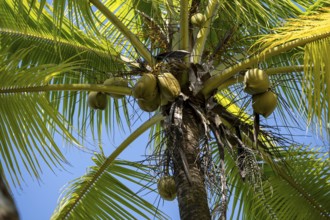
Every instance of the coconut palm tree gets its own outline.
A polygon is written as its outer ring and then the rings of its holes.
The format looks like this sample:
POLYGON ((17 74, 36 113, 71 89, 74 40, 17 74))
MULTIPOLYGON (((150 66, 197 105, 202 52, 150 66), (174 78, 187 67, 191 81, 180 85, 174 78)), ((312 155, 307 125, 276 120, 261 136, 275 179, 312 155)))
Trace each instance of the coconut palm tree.
POLYGON ((101 144, 93 159, 95 165, 89 168, 86 174, 70 183, 53 215, 53 219, 107 219, 160 218, 168 218, 159 209, 127 186, 133 184, 152 192, 158 179, 158 192, 164 200, 172 200, 177 196, 181 219, 241 218, 246 219, 328 219, 330 215, 329 192, 329 160, 323 148, 316 149, 303 143, 295 136, 296 128, 308 126, 326 141, 329 137, 330 69, 330 12, 328 0, 273 1, 267 0, 210 0, 206 1, 194 0, 145 1, 137 0, 118 1, 84 0, 69 1, 65 0, 5 0, 0 2, 0 94, 1 130, 0 135, 1 172, 5 182, 10 181, 15 185, 20 185, 25 171, 37 179, 46 166, 53 170, 68 163, 53 137, 60 134, 65 141, 82 149, 86 135, 91 133, 101 142, 103 127, 109 135, 115 129, 130 126, 135 117, 145 114, 151 116, 109 155, 105 155, 101 144), (116 159, 132 142, 150 128, 150 140, 146 142, 152 153, 144 162, 124 161, 116 159), (233 212, 227 212, 230 201, 233 212))

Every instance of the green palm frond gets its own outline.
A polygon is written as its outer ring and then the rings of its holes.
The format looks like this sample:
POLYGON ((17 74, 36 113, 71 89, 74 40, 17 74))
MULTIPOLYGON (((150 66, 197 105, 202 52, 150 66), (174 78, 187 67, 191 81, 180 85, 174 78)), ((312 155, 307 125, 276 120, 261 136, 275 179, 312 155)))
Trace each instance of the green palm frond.
MULTIPOLYGON (((255 24, 256 19, 260 25, 259 29, 260 28, 268 28, 275 25, 279 23, 281 19, 285 19, 289 17, 293 17, 298 15, 303 11, 299 7, 292 2, 293 1, 288 0, 277 2, 269 0, 261 0, 263 1, 255 0, 239 0, 235 1, 223 1, 221 8, 221 10, 231 17, 235 17, 238 22, 243 22, 247 24, 255 24), (275 12, 278 16, 274 17, 273 15, 275 12)), ((253 28, 258 28, 257 26, 253 28)))
MULTIPOLYGON (((34 7, 26 1, 23 1, 19 8, 15 6, 14 1, 1 1, 0 12, 2 18, 0 22, 0 28, 1 50, 9 51, 13 53, 17 50, 24 49, 29 49, 29 56, 22 57, 22 65, 52 64, 56 63, 58 64, 67 60, 80 62, 80 71, 59 74, 49 83, 54 84, 94 84, 101 83, 106 79, 113 76, 120 76, 131 75, 126 70, 125 63, 118 57, 122 49, 117 47, 114 43, 104 38, 96 37, 93 32, 86 29, 83 31, 76 26, 69 22, 69 18, 62 18, 62 25, 60 30, 54 23, 52 9, 46 3, 44 10, 36 2, 34 7), (60 33, 55 33, 57 29, 60 33)), ((49 93, 48 97, 54 108, 61 112, 68 122, 80 130, 82 135, 86 132, 87 124, 93 129, 96 124, 99 137, 101 136, 100 127, 105 123, 107 128, 111 128, 112 121, 117 122, 119 126, 125 119, 128 126, 130 122, 125 98, 121 100, 111 100, 106 111, 102 112, 99 111, 95 112, 90 110, 87 105, 87 92, 77 92, 57 91, 49 93), (80 119, 76 121, 73 120, 75 114, 78 114, 80 119), (118 117, 122 111, 124 117, 118 117), (79 105, 74 105, 79 101, 79 105)), ((6 53, 9 58, 11 53, 6 53)))
MULTIPOLYGON (((323 129, 329 134, 329 128, 330 116, 328 110, 330 99, 329 100, 330 94, 330 67, 329 63, 330 36, 308 43, 304 48, 303 55, 299 55, 304 64, 304 74, 298 86, 296 82, 288 81, 282 85, 285 87, 294 87, 304 92, 303 94, 290 96, 287 92, 286 97, 292 104, 291 100, 303 100, 298 103, 294 101, 296 109, 299 106, 304 106, 306 101, 307 107, 299 109, 302 114, 306 116, 308 123, 312 122, 318 125, 317 129, 322 133, 323 129)), ((275 34, 266 36, 260 39, 259 44, 264 51, 270 48, 278 46, 285 42, 295 42, 316 36, 324 35, 327 36, 330 32, 330 8, 326 8, 316 14, 302 17, 298 19, 294 19, 290 21, 282 27, 275 29, 275 34)))
POLYGON ((138 187, 150 190, 149 187, 143 184, 149 184, 154 180, 148 174, 147 176, 144 170, 148 168, 140 164, 126 161, 113 161, 103 174, 95 181, 94 177, 106 159, 102 156, 98 155, 94 159, 96 165, 89 168, 89 171, 83 176, 72 182, 69 187, 65 190, 63 199, 54 213, 51 219, 83 219, 87 218, 96 219, 132 219, 141 218, 146 219, 154 217, 163 219, 166 217, 157 208, 145 200, 135 192, 128 187, 120 179, 131 182, 138 187))
MULTIPOLYGON (((61 33, 65 27, 63 25, 69 18, 68 25, 78 26, 81 30, 88 30, 99 38, 104 40, 104 46, 108 46, 109 50, 114 49, 120 53, 132 54, 136 59, 136 51, 150 64, 154 63, 153 58, 149 52, 136 35, 141 33, 141 21, 139 21, 135 7, 139 5, 139 1, 102 1, 96 0, 88 1, 80 0, 76 1, 58 0, 53 0, 56 27, 58 28, 58 32, 61 33)), ((140 6, 139 9, 143 9, 140 6)))
POLYGON ((304 39, 329 33, 330 26, 329 22, 330 16, 330 8, 324 8, 316 14, 307 16, 303 15, 299 16, 299 18, 293 19, 288 20, 284 25, 273 30, 274 34, 266 35, 257 41, 256 46, 260 50, 265 51, 285 43, 292 41, 304 39))
MULTIPOLYGON (((225 107, 227 111, 236 116, 236 119, 241 120, 240 130, 245 151, 244 156, 244 171, 246 174, 245 181, 242 180, 241 172, 238 165, 238 156, 236 152, 236 146, 228 146, 225 157, 226 165, 226 171, 228 180, 229 194, 233 208, 231 215, 231 219, 243 217, 243 219, 272 219, 276 218, 281 219, 287 219, 288 215, 292 219, 297 219, 304 218, 308 212, 309 219, 326 219, 329 215, 329 211, 327 200, 329 188, 329 159, 327 155, 316 150, 310 150, 303 148, 292 147, 288 152, 287 147, 279 147, 282 141, 280 139, 271 136, 263 131, 259 135, 259 145, 257 149, 250 134, 253 133, 252 126, 247 130, 243 128, 253 123, 247 114, 242 111, 239 105, 232 103, 227 99, 228 97, 218 94, 214 96, 218 103, 225 107), (304 205, 304 212, 299 212, 300 206, 296 205, 301 203, 304 205), (325 188, 320 189, 320 186, 325 186, 325 188)), ((216 215, 222 201, 220 191, 213 199, 213 207, 214 215, 216 215)), ((219 152, 216 145, 213 151, 213 157, 219 164, 219 152)), ((223 118, 220 119, 229 129, 234 122, 229 123, 223 118)))
MULTIPOLYGON (((310 150, 301 148, 301 149, 290 150, 288 155, 285 159, 290 166, 286 175, 274 176, 271 175, 264 183, 262 192, 265 197, 268 204, 276 213, 279 219, 328 219, 330 215, 330 206, 328 201, 330 186, 329 182, 330 176, 329 158, 327 154, 321 153, 319 148, 310 150), (283 204, 287 204, 284 207, 283 204)), ((264 205, 260 204, 256 206, 256 210, 264 205)), ((256 216, 261 216, 256 211, 256 216)), ((270 173, 267 172, 266 175, 270 173)))
POLYGON ((123 63, 119 62, 120 60, 116 58, 118 54, 110 42, 105 42, 104 39, 99 39, 95 37, 89 32, 84 32, 74 26, 70 26, 69 20, 64 20, 60 35, 53 35, 56 28, 53 21, 51 9, 43 9, 42 14, 38 15, 38 11, 34 8, 30 9, 26 2, 18 7, 10 1, 1 1, 0 14, 2 18, 0 22, 0 37, 3 48, 10 48, 10 52, 26 48, 33 48, 30 52, 30 56, 25 57, 24 63, 58 63, 74 57, 75 60, 85 60, 83 67, 105 72, 117 71, 123 68, 123 63))
POLYGON ((90 168, 86 175, 77 179, 68 188, 57 209, 53 215, 52 219, 61 219, 70 218, 74 219, 88 216, 94 219, 97 218, 105 219, 110 218, 119 219, 135 218, 132 212, 145 218, 149 215, 154 215, 160 217, 164 216, 155 207, 137 195, 118 180, 118 177, 122 178, 127 181, 132 182, 142 187, 147 184, 153 181, 153 177, 145 173, 147 167, 137 163, 129 162, 120 162, 115 160, 122 151, 134 140, 141 134, 155 124, 164 118, 160 115, 157 115, 152 118, 143 124, 128 137, 110 156, 106 158, 99 154, 93 161, 97 164, 90 168), (139 168, 141 171, 132 170, 139 168))
MULTIPOLYGON (((329 110, 330 102, 330 36, 329 38, 308 44, 305 48, 305 54, 304 61, 305 59, 304 77, 302 81, 302 89, 304 92, 308 104, 307 109, 308 118, 308 122, 314 121, 314 123, 318 125, 321 132, 322 133, 323 128, 325 128, 326 134, 330 134, 330 114, 329 110)), ((330 15, 330 9, 328 14, 330 15)), ((330 16, 329 17, 329 23, 330 21, 330 16)), ((330 32, 330 26, 329 29, 330 32)))
POLYGON ((291 1, 284 1, 276 2, 267 0, 259 1, 254 1, 239 0, 235 1, 219 1, 219 8, 213 16, 207 18, 208 20, 212 20, 210 34, 206 43, 205 52, 210 53, 217 57, 215 61, 214 65, 225 65, 229 66, 236 63, 229 63, 235 56, 240 55, 240 57, 245 58, 249 55, 248 50, 253 43, 259 36, 269 32, 273 28, 279 25, 282 21, 292 17, 296 17, 302 13, 303 8, 300 8, 291 1), (276 17, 272 16, 276 13, 276 17))
POLYGON ((296 2, 302 6, 307 10, 303 13, 307 15, 309 14, 313 14, 316 13, 322 8, 329 7, 330 5, 330 3, 326 0, 318 0, 316 1, 312 1, 311 3, 313 4, 310 4, 310 2, 299 1, 296 2))
MULTIPOLYGON (((316 42, 320 40, 328 38, 330 36, 329 27, 329 22, 327 22, 328 16, 328 10, 325 11, 319 19, 315 18, 318 16, 311 15, 304 18, 300 19, 293 20, 293 22, 289 23, 288 28, 283 27, 278 30, 280 33, 266 35, 257 42, 259 43, 255 45, 254 50, 258 50, 259 52, 247 59, 242 60, 236 64, 229 67, 221 71, 222 66, 221 65, 212 71, 212 77, 205 82, 202 92, 204 95, 208 95, 211 91, 219 86, 227 80, 235 76, 239 72, 248 68, 250 68, 262 62, 266 59, 279 55, 292 49, 300 47, 312 42, 316 42), (304 26, 304 21, 309 19, 306 18, 309 17, 314 20, 314 24, 310 26, 304 26), (296 31, 291 31, 296 23, 298 30, 296 31), (299 25, 299 21, 302 21, 302 25, 303 26, 299 25), (280 30, 282 30, 284 34, 281 34, 280 30)), ((305 23, 309 24, 308 22, 305 23)))
MULTIPOLYGON (((226 173, 231 173, 228 177, 229 194, 230 204, 234 205, 229 219, 306 219, 327 219, 330 215, 329 211, 330 209, 328 201, 330 184, 329 186, 329 159, 327 155, 314 148, 313 153, 309 150, 304 148, 293 148, 289 151, 282 151, 282 159, 291 166, 286 168, 279 173, 271 169, 269 164, 257 158, 257 163, 260 169, 257 173, 253 171, 257 178, 253 181, 242 181, 236 162, 229 152, 226 153, 226 173)), ((215 198, 215 207, 221 203, 220 198, 215 198)))
POLYGON ((2 82, 0 89, 1 135, 0 141, 1 155, 1 169, 7 170, 13 182, 19 185, 22 178, 22 173, 24 169, 33 177, 38 178, 43 169, 45 163, 51 170, 55 166, 62 166, 66 161, 59 148, 53 138, 54 132, 60 134, 68 141, 77 145, 78 141, 72 135, 67 128, 68 124, 61 114, 54 110, 48 99, 45 92, 29 93, 24 92, 28 88, 46 85, 52 78, 64 71, 69 72, 77 68, 78 63, 72 63, 56 65, 43 65, 29 68, 22 66, 21 59, 29 54, 29 49, 17 52, 8 59, 6 54, 0 54, 0 81, 2 82), (16 93, 8 91, 15 88, 19 89, 16 93))

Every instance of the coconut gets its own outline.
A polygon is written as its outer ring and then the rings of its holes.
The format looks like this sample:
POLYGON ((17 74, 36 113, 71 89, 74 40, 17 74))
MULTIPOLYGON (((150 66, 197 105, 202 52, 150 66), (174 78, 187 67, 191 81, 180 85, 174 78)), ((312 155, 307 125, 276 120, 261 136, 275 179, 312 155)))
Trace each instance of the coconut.
POLYGON ((262 70, 255 68, 257 69, 251 69, 246 72, 244 78, 244 91, 247 93, 252 95, 259 94, 266 92, 269 88, 270 87, 270 83, 269 78, 266 72, 262 70))
POLYGON ((275 109, 277 105, 277 95, 271 91, 267 91, 267 92, 261 94, 253 95, 252 98, 252 105, 253 109, 255 112, 256 113, 263 115, 265 118, 269 116, 275 109))
POLYGON ((171 201, 175 199, 176 197, 176 189, 174 177, 170 176, 162 176, 158 181, 158 182, 157 186, 159 195, 165 200, 171 201))
POLYGON ((155 99, 155 97, 159 96, 158 88, 157 85, 157 81, 156 77, 153 74, 149 73, 145 73, 147 74, 143 74, 138 80, 133 88, 132 94, 136 99, 140 99, 146 101, 151 101, 155 99))
POLYGON ((138 99, 138 104, 141 109, 147 112, 152 112, 157 110, 160 105, 161 100, 160 99, 159 95, 157 96, 156 96, 154 100, 147 101, 140 99, 138 99))
POLYGON ((196 26, 200 27, 203 26, 206 20, 206 18, 204 14, 200 13, 197 13, 191 16, 191 23, 196 26))
POLYGON ((101 92, 97 92, 93 91, 88 94, 88 104, 91 108, 96 109, 104 110, 106 108, 108 100, 107 100, 107 95, 101 92))
POLYGON ((171 101, 175 101, 173 100, 178 96, 179 96, 181 90, 180 85, 177 79, 170 73, 164 73, 159 75, 158 74, 157 80, 158 78, 158 82, 160 93, 161 93, 161 97, 165 99, 161 102, 171 101))
POLYGON ((160 99, 161 101, 160 106, 164 106, 168 104, 169 102, 161 93, 160 95, 160 99))
MULTIPOLYGON (((113 86, 128 87, 128 83, 127 79, 120 77, 112 77, 114 78, 110 78, 106 80, 105 80, 103 84, 109 86, 113 86)), ((119 99, 125 97, 125 95, 121 95, 109 93, 105 93, 107 94, 114 98, 119 99)))

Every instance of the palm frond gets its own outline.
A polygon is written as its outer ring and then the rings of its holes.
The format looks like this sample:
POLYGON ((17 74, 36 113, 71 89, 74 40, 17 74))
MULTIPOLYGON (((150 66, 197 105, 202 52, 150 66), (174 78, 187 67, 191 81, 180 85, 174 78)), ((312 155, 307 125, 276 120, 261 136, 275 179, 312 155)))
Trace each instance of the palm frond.
MULTIPOLYGON (((215 58, 213 65, 219 65, 230 66, 234 65, 237 59, 232 59, 237 56, 243 58, 249 57, 249 49, 255 40, 265 33, 269 33, 271 29, 279 25, 282 21, 292 17, 296 17, 302 13, 303 9, 290 1, 286 1, 276 2, 267 0, 259 1, 254 1, 239 0, 235 1, 220 1, 220 5, 219 8, 213 16, 206 19, 212 20, 210 33, 207 40, 203 53, 200 53, 203 57, 208 56, 215 58), (277 14, 276 18, 272 15, 277 14)), ((201 11, 209 11, 207 10, 202 10, 207 6, 203 6, 207 3, 200 3, 201 11)), ((204 33, 200 33, 196 36, 203 36, 204 33)), ((205 29, 206 24, 201 29, 205 29)), ((195 41, 198 42, 200 37, 195 41)), ((219 66, 217 69, 220 70, 219 66)))
MULTIPOLYGON (((35 2, 24 1, 18 6, 12 1, 1 1, 0 12, 2 18, 0 22, 0 30, 1 50, 5 50, 8 58, 18 50, 25 49, 29 49, 29 56, 22 57, 21 61, 23 65, 58 64, 68 60, 80 62, 80 72, 63 72, 63 74, 59 74, 49 83, 54 84, 60 84, 87 83, 92 84, 101 83, 106 79, 113 76, 121 76, 130 75, 131 73, 126 71, 126 63, 121 60, 118 55, 122 49, 117 47, 114 42, 109 41, 105 38, 97 37, 88 29, 80 30, 79 27, 71 23, 67 17, 62 18, 60 31, 54 23, 53 16, 53 10, 49 5, 45 4, 45 8, 35 2)), ((125 119, 128 126, 130 122, 125 98, 121 100, 111 100, 106 111, 100 112, 89 111, 86 100, 87 96, 87 92, 79 92, 57 91, 48 93, 48 97, 54 108, 61 112, 68 122, 73 125, 84 134, 88 124, 92 129, 97 122, 98 129, 92 131, 101 131, 99 128, 105 123, 107 128, 111 128, 110 124, 122 124, 125 119), (79 121, 72 120, 75 114, 79 115, 79 121), (122 112, 124 117, 118 117, 122 112), (79 101, 79 105, 74 105, 79 101), (97 121, 92 120, 97 117, 97 121)), ((98 132, 99 137, 102 135, 98 132)))
MULTIPOLYGON (((285 159, 290 166, 285 175, 270 175, 269 172, 265 172, 268 176, 266 181, 264 181, 263 190, 259 196, 264 196, 268 204, 276 214, 279 219, 299 219, 303 218, 318 219, 326 219, 330 217, 329 208, 329 204, 327 200, 329 193, 330 186, 329 181, 329 159, 327 155, 320 152, 320 149, 312 149, 312 150, 294 147, 297 149, 290 149, 285 159), (284 207, 283 204, 287 204, 284 207)), ((264 205, 261 203, 256 206, 256 215, 258 217, 262 217, 257 211, 257 210, 264 205)), ((264 170, 267 171, 267 165, 264 170)))
MULTIPOLYGON (((298 31, 291 31, 294 25, 288 25, 287 29, 284 27, 277 30, 284 30, 287 31, 283 34, 269 34, 260 39, 256 45, 254 50, 259 52, 249 58, 242 61, 222 71, 216 68, 212 72, 213 76, 204 83, 204 88, 202 89, 202 93, 207 96, 211 91, 219 86, 227 80, 231 78, 240 71, 245 70, 254 66, 266 59, 270 58, 292 49, 300 47, 312 42, 316 42, 323 39, 327 39, 330 35, 330 28, 328 20, 329 20, 329 10, 325 10, 319 21, 314 15, 308 16, 302 19, 293 20, 292 24, 297 24, 298 31), (309 27, 311 28, 305 28, 310 26, 300 26, 298 21, 308 20, 307 17, 314 18, 315 23, 309 27), (320 26, 316 25, 316 23, 320 23, 320 26)), ((308 22, 305 23, 309 24, 308 22)))
MULTIPOLYGON (((330 133, 330 114, 329 110, 330 102, 330 36, 329 38, 308 44, 305 48, 305 53, 304 62, 305 60, 304 76, 302 82, 302 90, 304 91, 306 98, 307 105, 308 122, 314 121, 315 124, 319 126, 320 133, 324 129, 326 133, 328 138, 330 133)), ((329 21, 330 23, 330 16, 329 21)))
POLYGON ((21 59, 29 54, 29 50, 24 50, 17 52, 9 58, 4 54, 0 54, 0 80, 2 84, 0 88, 0 99, 2 104, 0 105, 1 119, 1 138, 0 143, 1 153, 1 169, 7 170, 14 184, 19 184, 23 178, 22 173, 24 169, 33 177, 38 177, 43 170, 43 165, 46 164, 52 171, 54 166, 62 166, 66 161, 60 149, 53 139, 54 132, 59 134, 72 143, 79 144, 67 128, 68 124, 61 114, 56 111, 49 102, 45 92, 33 93, 28 93, 24 92, 24 88, 39 86, 45 85, 55 76, 61 73, 61 71, 72 71, 78 63, 73 63, 57 65, 43 65, 29 68, 22 66, 21 59), (9 88, 14 88, 17 87, 23 88, 20 93, 5 92, 9 88))
POLYGON ((327 34, 330 30, 329 24, 330 16, 330 8, 324 8, 315 14, 306 16, 307 15, 302 15, 295 19, 289 19, 284 25, 277 28, 273 30, 273 34, 266 35, 258 40, 255 47, 261 50, 265 51, 285 43, 292 41, 308 38, 312 36, 327 34))
MULTIPOLYGON (((259 171, 253 171, 257 179, 253 181, 242 180, 234 158, 228 150, 225 155, 226 161, 226 172, 232 175, 227 175, 229 188, 229 195, 230 203, 233 207, 229 217, 233 219, 302 219, 306 218, 311 219, 326 219, 330 216, 328 199, 329 195, 329 160, 328 155, 314 149, 312 151, 306 148, 293 146, 289 151, 285 150, 281 151, 282 159, 291 166, 282 168, 282 172, 278 172, 270 168, 269 164, 258 157, 256 161, 259 167, 259 171)), ((218 195, 214 199, 214 210, 222 203, 218 195)))
POLYGON ((141 35, 142 24, 139 18, 137 9, 142 11, 150 9, 151 3, 142 3, 139 1, 134 0, 124 1, 108 1, 110 0, 101 1, 97 0, 89 1, 77 0, 79 1, 57 0, 53 1, 54 8, 53 12, 55 19, 56 32, 53 33, 57 35, 66 30, 66 25, 77 27, 85 32, 91 33, 91 36, 95 36, 103 41, 103 46, 108 47, 109 50, 114 50, 125 55, 130 54, 133 58, 137 58, 137 52, 139 52, 141 56, 151 64, 153 59, 149 52, 141 42, 139 38, 141 35), (141 5, 146 6, 148 7, 141 7, 141 5))
POLYGON ((240 24, 242 22, 254 25, 256 20, 258 20, 258 24, 260 24, 260 30, 264 28, 268 28, 273 26, 278 25, 281 19, 286 19, 290 17, 294 17, 302 13, 302 9, 300 8, 291 1, 287 0, 279 2, 275 2, 270 0, 264 0, 260 1, 256 0, 240 0, 236 1, 223 1, 221 6, 221 10, 231 17, 235 17, 240 24), (273 14, 279 15, 274 18, 273 14))
POLYGON ((20 49, 33 48, 30 52, 30 56, 25 57, 24 63, 57 63, 62 62, 70 58, 77 60, 84 60, 84 67, 104 72, 117 71, 123 68, 123 64, 117 57, 118 53, 111 43, 95 37, 89 32, 84 32, 80 30, 75 26, 71 26, 67 19, 63 21, 63 27, 61 31, 61 35, 53 35, 56 28, 53 23, 51 9, 43 9, 42 14, 38 14, 37 8, 31 8, 25 3, 16 8, 14 3, 10 1, 1 1, 0 14, 2 18, 0 22, 0 33, 2 49, 6 48, 13 52, 20 49))
POLYGON ((91 3, 109 20, 118 30, 128 41, 128 43, 132 44, 140 55, 142 57, 152 66, 155 65, 155 60, 154 58, 144 45, 132 32, 118 17, 103 4, 98 0, 91 0, 91 3))
MULTIPOLYGON (((294 87, 303 91, 303 96, 290 96, 286 94, 287 100, 301 100, 299 104, 300 106, 307 104, 307 107, 300 109, 302 114, 306 116, 308 124, 312 122, 317 125, 316 128, 317 131, 329 133, 329 129, 328 125, 330 121, 330 116, 328 111, 330 100, 330 77, 329 79, 330 71, 329 58, 330 40, 329 36, 309 43, 304 48, 303 56, 304 68, 304 74, 299 85, 294 87)), ((260 39, 259 44, 264 51, 270 48, 275 47, 285 42, 291 42, 301 40, 315 36, 330 33, 330 8, 325 8, 314 15, 302 16, 298 19, 293 19, 283 26, 275 30, 276 33, 271 35, 266 36, 260 39)), ((285 83, 284 86, 298 85, 294 82, 292 83, 285 83)), ((293 101, 294 102, 297 106, 297 102, 293 101)))
MULTIPOLYGON (((242 140, 251 155, 255 154, 256 159, 249 160, 244 166, 248 171, 251 167, 252 181, 242 181, 241 172, 238 168, 237 163, 237 155, 233 153, 231 147, 228 147, 226 158, 228 178, 228 184, 230 187, 230 197, 234 208, 231 214, 231 219, 235 219, 239 218, 246 219, 288 219, 303 218, 308 212, 309 218, 326 219, 329 215, 328 208, 320 208, 328 205, 324 199, 328 196, 328 188, 324 189, 325 197, 318 201, 315 199, 319 198, 318 190, 319 178, 323 179, 321 185, 326 184, 329 178, 329 172, 328 159, 325 154, 321 159, 317 156, 317 152, 301 149, 292 149, 288 152, 282 148, 276 138, 270 137, 265 133, 259 136, 259 140, 265 145, 256 149, 251 137, 252 130, 243 130, 243 124, 253 124, 249 116, 241 109, 245 109, 235 101, 235 91, 222 90, 221 94, 213 95, 214 99, 230 113, 236 116, 236 120, 241 120, 241 131, 243 138, 242 140), (296 164, 304 164, 307 159, 307 155, 313 155, 310 164, 306 164, 304 168, 296 166, 296 164), (315 194, 308 194, 309 190, 305 187, 310 185, 313 187, 315 194), (299 212, 300 206, 295 206, 301 202, 304 204, 304 213, 299 212), (322 167, 320 172, 311 172, 317 166, 322 167), (306 179, 312 182, 305 181, 303 171, 308 170, 306 179), (249 164, 253 164, 259 168, 255 170, 249 164), (288 202, 291 204, 282 206, 288 202), (297 180, 300 179, 304 181, 297 180)), ((213 209, 216 217, 222 200, 219 193, 213 201, 214 206, 213 209)), ((226 116, 220 120, 229 128, 234 124, 230 119, 226 122, 226 116)), ((277 68, 277 73, 281 74, 281 71, 289 70, 289 68, 277 68)), ((214 152, 214 158, 219 158, 219 153, 216 149, 214 152)), ((276 73, 275 69, 269 69, 270 74, 276 73)), ((223 109, 220 114, 221 117, 225 115, 223 109)), ((302 70, 302 65, 297 69, 302 70)), ((286 88, 290 90, 293 88, 286 88)))
POLYGON ((155 207, 136 195, 135 193, 130 190, 116 178, 113 176, 115 175, 137 184, 143 186, 139 181, 152 182, 152 177, 137 171, 122 167, 130 165, 145 171, 146 167, 136 163, 123 162, 121 165, 115 160, 122 151, 134 140, 141 134, 155 124, 162 120, 164 116, 157 115, 143 124, 136 130, 107 158, 101 155, 98 156, 95 160, 96 165, 92 167, 86 175, 74 181, 68 189, 53 216, 54 219, 63 219, 68 217, 75 218, 80 218, 84 216, 88 216, 94 219, 98 217, 111 218, 134 218, 130 211, 125 210, 127 208, 141 216, 146 217, 144 213, 138 210, 137 207, 148 213, 162 216, 155 207), (118 204, 122 204, 120 208, 117 209, 118 204), (85 206, 85 202, 90 205, 85 206))
POLYGON ((296 2, 304 7, 306 11, 303 13, 306 15, 313 14, 317 13, 320 9, 330 6, 329 2, 326 0, 320 0, 309 2, 310 1, 305 2, 304 0, 300 1, 298 1, 296 2))
POLYGON ((133 183, 137 187, 149 189, 145 184, 149 185, 154 179, 144 172, 149 168, 137 163, 124 161, 114 161, 110 164, 102 175, 98 175, 99 169, 105 161, 104 156, 98 155, 94 158, 95 166, 90 167, 87 173, 83 176, 73 181, 68 188, 64 191, 64 195, 61 202, 53 214, 52 219, 83 219, 87 218, 96 219, 131 219, 142 218, 146 219, 154 217, 164 219, 165 215, 154 206, 145 200, 135 192, 130 189, 122 180, 133 183), (97 180, 93 177, 98 176, 97 180))

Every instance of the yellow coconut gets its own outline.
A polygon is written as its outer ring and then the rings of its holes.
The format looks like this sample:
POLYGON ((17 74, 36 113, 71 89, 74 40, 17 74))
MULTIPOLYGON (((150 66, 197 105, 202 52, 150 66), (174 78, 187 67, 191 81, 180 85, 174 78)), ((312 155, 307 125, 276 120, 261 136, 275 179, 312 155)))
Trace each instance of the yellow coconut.
POLYGON ((244 91, 247 93, 252 95, 259 94, 266 92, 269 88, 270 87, 270 83, 269 78, 266 72, 260 69, 256 69, 251 69, 246 72, 244 78, 244 91))
MULTIPOLYGON (((109 86, 113 86, 128 87, 128 80, 124 78, 120 77, 112 77, 114 78, 110 78, 106 80, 105 80, 103 84, 109 86)), ((114 98, 119 99, 124 97, 126 95, 121 95, 109 93, 105 93, 107 94, 114 98)))
POLYGON ((206 20, 206 18, 204 14, 200 13, 197 13, 191 16, 191 23, 196 26, 200 27, 203 26, 206 20))
MULTIPOLYGON (((174 99, 178 96, 179 96, 181 90, 180 85, 177 79, 170 73, 164 73, 159 75, 158 74, 157 80, 158 78, 158 82, 160 93, 161 93, 161 97, 168 101, 174 101, 174 99)), ((163 99, 162 103, 164 101, 163 99)))
POLYGON ((165 200, 171 201, 175 199, 176 197, 176 189, 174 177, 170 176, 162 176, 158 181, 158 182, 157 186, 159 195, 165 200))
POLYGON ((143 74, 138 80, 133 88, 132 94, 136 99, 140 99, 146 101, 151 101, 155 99, 159 94, 157 85, 157 81, 156 77, 153 74, 149 73, 145 73, 147 74, 143 74))
POLYGON ((88 94, 88 104, 91 108, 96 109, 104 110, 106 108, 108 100, 107 100, 107 95, 101 92, 97 92, 93 91, 88 94))
POLYGON ((265 118, 269 116, 275 109, 277 105, 277 95, 271 91, 267 91, 267 92, 261 94, 253 95, 252 98, 252 106, 254 111, 259 114, 263 115, 265 118))

